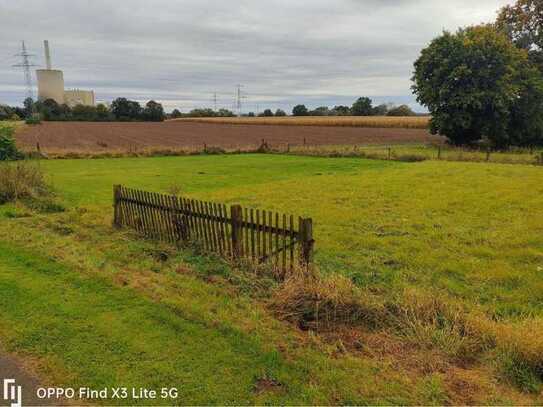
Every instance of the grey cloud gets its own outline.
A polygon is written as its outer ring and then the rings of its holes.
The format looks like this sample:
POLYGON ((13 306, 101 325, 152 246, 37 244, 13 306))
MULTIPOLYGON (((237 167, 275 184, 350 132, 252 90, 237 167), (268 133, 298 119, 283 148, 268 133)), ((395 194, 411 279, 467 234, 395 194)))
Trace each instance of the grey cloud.
POLYGON ((63 69, 67 87, 94 88, 99 100, 109 100, 120 95, 144 101, 152 98, 164 102, 168 108, 179 107, 184 109, 211 104, 212 92, 218 92, 221 106, 231 107, 236 83, 242 83, 247 94, 246 109, 255 109, 256 105, 287 108, 299 102, 311 105, 349 103, 358 95, 369 95, 377 101, 393 101, 416 105, 410 91, 412 64, 423 46, 443 30, 491 20, 506 0, 455 1, 435 0, 302 0, 295 2, 284 0, 226 2, 217 0, 153 1, 134 0, 108 1, 27 0, 18 2, 0 0, 0 34, 4 41, 0 54, 0 102, 18 104, 24 96, 22 74, 11 67, 21 39, 26 39, 38 62, 43 65, 41 40, 50 39, 54 66, 63 69))

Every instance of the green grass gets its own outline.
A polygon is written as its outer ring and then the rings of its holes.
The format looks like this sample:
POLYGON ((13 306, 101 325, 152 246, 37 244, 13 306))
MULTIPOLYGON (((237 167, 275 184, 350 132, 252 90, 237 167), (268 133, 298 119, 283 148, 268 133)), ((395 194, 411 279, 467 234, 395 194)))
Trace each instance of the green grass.
MULTIPOLYGON (((141 385, 176 384, 185 389, 182 402, 191 404, 228 403, 416 403, 467 402, 446 385, 451 379, 433 371, 411 375, 385 356, 346 354, 338 356, 336 346, 301 338, 294 329, 275 320, 259 301, 246 294, 242 285, 232 285, 228 267, 217 260, 201 258, 186 251, 173 255, 163 264, 151 255, 160 245, 110 230, 113 183, 165 193, 175 183, 187 196, 313 217, 317 264, 326 273, 343 273, 360 286, 383 298, 392 298, 409 288, 451 300, 508 324, 543 315, 543 219, 541 215, 542 169, 534 166, 446 162, 406 163, 343 158, 334 159, 272 155, 231 155, 97 160, 60 160, 40 162, 67 208, 67 213, 28 216, 24 207, 0 206, 0 304, 9 311, 0 314, 0 335, 7 339, 12 350, 40 358, 43 374, 58 383, 109 383, 116 380, 141 385), (284 385, 264 392, 255 391, 255 381, 270 376, 284 385)), ((509 403, 521 396, 492 382, 474 400, 483 403, 509 403)))
POLYGON ((164 192, 173 184, 180 185, 184 194, 199 198, 287 212, 314 218, 317 245, 316 261, 325 271, 346 273, 361 285, 371 284, 381 289, 414 285, 438 289, 467 301, 479 303, 498 315, 512 316, 529 312, 541 315, 543 308, 543 282, 541 278, 543 235, 543 218, 540 213, 540 202, 543 191, 541 168, 521 166, 426 162, 413 164, 355 159, 330 159, 251 155, 202 157, 101 160, 45 161, 41 164, 49 174, 55 187, 74 205, 89 205, 110 211, 113 184, 120 183, 129 186, 164 192))

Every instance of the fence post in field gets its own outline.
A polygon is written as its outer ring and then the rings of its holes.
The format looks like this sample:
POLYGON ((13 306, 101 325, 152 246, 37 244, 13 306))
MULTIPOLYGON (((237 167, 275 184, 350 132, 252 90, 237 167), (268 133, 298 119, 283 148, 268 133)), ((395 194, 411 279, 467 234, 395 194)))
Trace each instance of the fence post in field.
POLYGON ((114 200, 113 204, 114 208, 114 215, 113 226, 117 228, 121 228, 120 209, 120 204, 121 186, 119 185, 114 185, 113 188, 113 192, 114 200))
POLYGON ((391 160, 391 147, 388 147, 388 160, 391 160))
POLYGON ((439 145, 438 148, 438 152, 437 159, 440 160, 441 158, 441 145, 439 145))
POLYGON ((232 251, 233 259, 237 259, 241 257, 241 253, 242 235, 242 207, 239 205, 232 205, 231 208, 231 229, 232 251))
POLYGON ((301 260, 302 264, 307 265, 311 262, 312 257, 313 253, 313 248, 314 242, 313 237, 312 218, 305 218, 307 219, 300 218, 299 223, 300 242, 301 256, 301 260))

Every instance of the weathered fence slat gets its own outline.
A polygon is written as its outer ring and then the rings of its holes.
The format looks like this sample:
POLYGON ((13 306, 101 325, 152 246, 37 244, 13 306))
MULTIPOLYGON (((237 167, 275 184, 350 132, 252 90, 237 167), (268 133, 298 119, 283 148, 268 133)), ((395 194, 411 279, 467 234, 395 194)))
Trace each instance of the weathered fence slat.
POLYGON ((215 252, 223 256, 238 259, 244 258, 260 263, 268 261, 281 271, 280 275, 284 277, 287 270, 291 270, 297 262, 306 266, 311 260, 314 246, 312 219, 299 218, 297 231, 294 227, 294 216, 275 212, 250 208, 243 208, 238 205, 231 206, 229 211, 226 205, 167 195, 127 188, 116 184, 113 189, 113 224, 117 229, 123 226, 130 227, 146 237, 174 244, 181 244, 190 241, 198 241, 205 250, 215 252))

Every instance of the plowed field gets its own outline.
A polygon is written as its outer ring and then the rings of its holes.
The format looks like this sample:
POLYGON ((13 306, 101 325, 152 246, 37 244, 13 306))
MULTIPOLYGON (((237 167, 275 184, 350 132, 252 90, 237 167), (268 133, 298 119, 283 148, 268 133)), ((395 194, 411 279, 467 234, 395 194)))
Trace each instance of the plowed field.
POLYGON ((297 126, 240 125, 181 122, 143 123, 99 123, 77 122, 48 122, 35 126, 27 126, 18 132, 16 136, 19 146, 28 150, 35 149, 38 142, 43 152, 53 151, 57 152, 68 151, 92 151, 123 150, 130 151, 147 148, 202 148, 204 144, 226 148, 245 148, 259 145, 264 138, 271 146, 289 144, 296 145, 306 143, 312 145, 377 144, 398 144, 436 141, 441 138, 429 134, 427 130, 419 129, 367 128, 341 127, 297 126))

